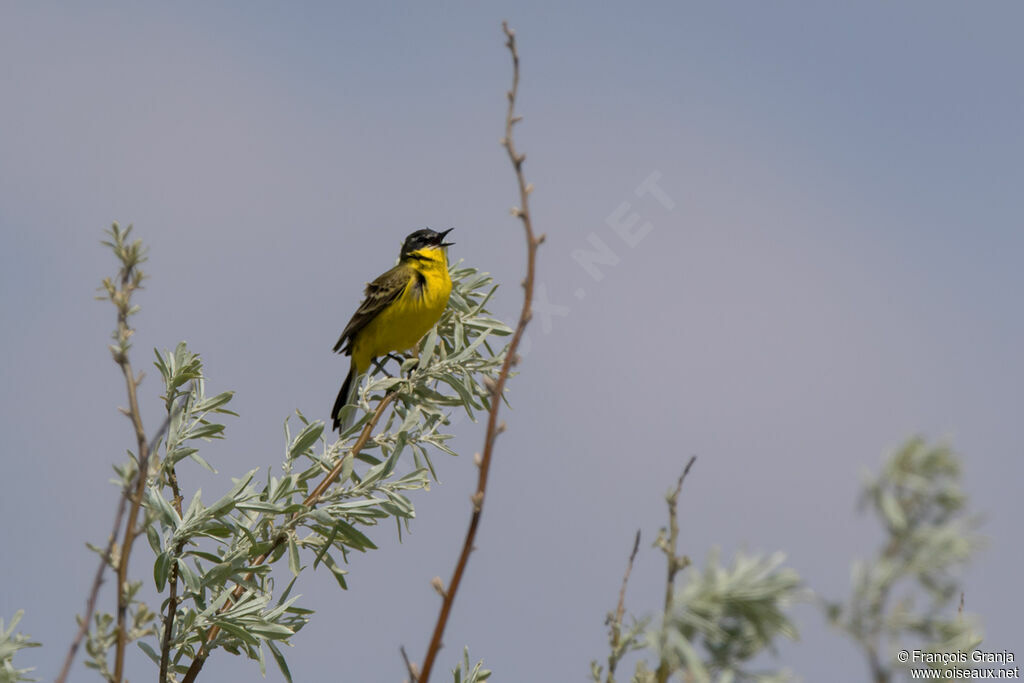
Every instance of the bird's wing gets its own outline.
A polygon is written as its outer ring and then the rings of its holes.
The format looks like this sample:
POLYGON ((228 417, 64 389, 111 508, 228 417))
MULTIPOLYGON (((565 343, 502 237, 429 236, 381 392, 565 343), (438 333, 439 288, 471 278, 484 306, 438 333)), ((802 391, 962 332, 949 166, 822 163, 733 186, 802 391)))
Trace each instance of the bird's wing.
POLYGON ((412 269, 405 265, 399 264, 366 285, 363 301, 342 332, 333 350, 349 353, 352 339, 376 317, 380 312, 397 299, 404 289, 413 273, 412 269))

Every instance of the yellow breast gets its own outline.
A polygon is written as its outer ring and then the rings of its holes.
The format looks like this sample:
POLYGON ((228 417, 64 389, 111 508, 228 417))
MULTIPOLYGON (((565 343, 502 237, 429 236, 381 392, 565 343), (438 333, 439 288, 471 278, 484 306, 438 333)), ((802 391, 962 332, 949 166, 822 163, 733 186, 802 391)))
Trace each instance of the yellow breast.
POLYGON ((357 336, 353 343, 352 356, 360 373, 369 367, 371 359, 396 351, 404 351, 412 347, 436 324, 447 305, 452 286, 443 249, 428 249, 417 253, 428 254, 430 258, 412 259, 408 262, 411 275, 401 294, 372 320, 357 336))

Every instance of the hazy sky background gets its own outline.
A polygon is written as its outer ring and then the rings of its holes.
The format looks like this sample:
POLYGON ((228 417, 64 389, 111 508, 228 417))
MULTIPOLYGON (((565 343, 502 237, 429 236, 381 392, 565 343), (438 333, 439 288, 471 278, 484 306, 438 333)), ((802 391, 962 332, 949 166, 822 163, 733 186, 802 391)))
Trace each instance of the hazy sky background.
MULTIPOLYGON (((129 3, 80 6, 10 2, 0 6, 0 284, 1 354, 0 616, 27 609, 21 627, 46 645, 18 657, 52 681, 81 611, 96 559, 82 544, 106 538, 116 499, 109 469, 132 444, 122 380, 106 349, 115 314, 92 296, 115 262, 98 243, 111 221, 133 224, 152 251, 134 351, 149 429, 159 424, 159 383, 150 352, 185 340, 205 358, 210 391, 237 390, 228 439, 205 451, 224 476, 214 481, 186 466, 181 477, 211 502, 248 468, 278 466, 283 449, 282 421, 295 409, 325 419, 348 363, 329 351, 369 280, 392 264, 402 238, 415 227, 456 227, 451 255, 492 273, 505 285, 493 307, 508 320, 517 312, 524 261, 521 228, 507 213, 517 196, 500 140, 510 72, 499 23, 506 17, 518 31, 523 69, 520 137, 543 245, 537 278, 556 315, 537 314, 510 398, 479 542, 450 625, 436 680, 446 680, 465 643, 504 681, 585 681, 590 659, 606 657, 605 613, 613 609, 633 532, 645 533, 627 604, 637 615, 658 610, 664 560, 650 545, 665 518, 663 495, 692 453, 699 456, 680 502, 682 549, 701 565, 710 550, 787 551, 789 562, 823 598, 847 596, 850 561, 873 553, 880 533, 854 509, 861 474, 913 433, 948 439, 965 456, 967 486, 991 543, 967 574, 966 608, 984 620, 987 649, 1024 652, 1021 622, 1022 420, 1024 104, 1021 5, 1007 2, 657 4, 600 8, 596 3, 286 4, 129 3), (596 280, 570 256, 600 239, 620 258, 596 280), (635 247, 625 244, 607 223, 624 204, 652 227, 635 247), (654 172, 674 207, 634 192, 654 172)), ((463 458, 436 457, 443 484, 414 497, 419 518, 402 546, 389 524, 371 535, 382 549, 353 559, 347 593, 325 571, 304 577, 297 589, 318 612, 288 653, 295 681, 401 681, 400 644, 421 660, 439 605, 429 579, 449 576, 464 533, 483 426, 462 421, 456 446, 463 458)), ((807 681, 866 680, 862 657, 809 606, 798 608, 802 642, 782 648, 780 660, 807 681)), ((256 664, 216 652, 203 674, 208 681, 257 680, 256 664)), ((135 576, 152 576, 145 543, 132 558, 135 576)), ((136 660, 133 681, 151 676, 136 660)), ((96 680, 80 666, 72 680, 96 680)))

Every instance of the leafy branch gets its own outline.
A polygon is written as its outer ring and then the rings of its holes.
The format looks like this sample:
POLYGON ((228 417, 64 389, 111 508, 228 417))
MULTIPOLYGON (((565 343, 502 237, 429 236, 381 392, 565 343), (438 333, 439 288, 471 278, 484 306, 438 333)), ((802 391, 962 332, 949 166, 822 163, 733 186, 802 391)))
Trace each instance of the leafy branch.
POLYGON ((591 662, 591 679, 597 683, 614 683, 616 667, 629 652, 647 649, 658 664, 652 671, 644 657, 637 661, 632 679, 633 683, 662 683, 680 674, 683 680, 696 683, 747 681, 767 682, 788 680, 788 673, 747 671, 747 663, 772 646, 778 636, 796 638, 796 629, 784 611, 789 604, 804 597, 800 579, 793 570, 782 568, 783 556, 778 553, 769 557, 738 555, 730 568, 721 566, 716 553, 712 555, 703 571, 691 570, 683 586, 676 586, 677 574, 689 566, 689 558, 678 554, 678 502, 683 483, 696 458, 690 458, 675 486, 666 496, 669 520, 668 527, 661 529, 655 544, 667 557, 666 592, 660 627, 644 633, 650 618, 633 619, 630 628, 623 628, 625 591, 636 551, 635 545, 623 581, 617 609, 608 615, 609 651, 607 673, 597 661, 591 662))
MULTIPOLYGON (((888 459, 880 473, 865 482, 860 502, 881 521, 887 537, 874 558, 853 565, 853 593, 847 603, 825 603, 826 614, 835 626, 855 641, 863 650, 875 683, 888 683, 895 675, 891 663, 897 648, 906 648, 915 638, 927 652, 965 652, 975 649, 981 641, 976 620, 962 613, 963 588, 959 574, 983 541, 976 531, 979 519, 967 512, 967 497, 961 484, 962 466, 959 458, 947 445, 929 445, 920 436, 907 441, 888 459), (958 598, 961 602, 959 610, 954 607, 958 598)), ((968 668, 972 664, 953 661, 934 666, 968 668)))
MULTIPOLYGON (((399 534, 415 513, 404 491, 424 488, 434 470, 428 447, 454 454, 445 443, 452 436, 441 432, 449 407, 462 406, 471 417, 474 410, 490 408, 489 386, 505 357, 506 349, 495 352, 491 346, 492 337, 509 335, 513 331, 489 315, 485 307, 495 289, 489 276, 456 264, 450 269, 454 285, 449 308, 433 331, 423 341, 417 358, 407 359, 402 366, 407 375, 396 377, 373 377, 359 393, 359 403, 367 412, 331 445, 323 439, 323 422, 309 422, 299 413, 303 428, 293 439, 286 427, 287 446, 282 479, 270 479, 261 492, 250 489, 252 472, 223 500, 217 536, 226 539, 216 553, 186 550, 195 562, 216 560, 223 570, 198 567, 190 574, 201 577, 216 573, 216 600, 206 601, 202 582, 186 594, 197 606, 184 614, 185 626, 171 634, 171 647, 175 652, 168 670, 183 673, 185 682, 195 680, 213 649, 219 647, 263 661, 264 643, 288 678, 287 668, 276 641, 286 641, 312 613, 284 600, 303 568, 301 556, 304 549, 313 553, 313 566, 326 565, 343 589, 347 587, 343 565, 352 550, 363 552, 377 547, 357 526, 373 526, 386 517, 397 521, 399 534), (272 584, 269 565, 286 556, 293 578, 274 611, 267 609, 258 621, 240 618, 269 606, 272 584), (412 471, 397 473, 402 452, 412 452, 412 471), (370 465, 368 470, 357 472, 356 461, 370 465), (187 667, 177 662, 192 658, 187 667), (369 452, 380 449, 379 459, 369 452), (322 453, 313 451, 320 442, 322 453)), ((172 506, 155 501, 170 528, 178 524, 172 506)), ((184 558, 177 557, 184 577, 184 558)), ((179 545, 184 535, 170 537, 179 545)), ((164 539, 164 552, 174 544, 164 539)))
MULTIPOLYGON (((344 590, 350 554, 377 548, 365 530, 394 519, 400 538, 415 514, 407 492, 426 488, 433 473, 432 450, 453 454, 444 431, 451 408, 462 407, 470 415, 491 408, 492 389, 508 349, 494 346, 495 339, 514 333, 485 309, 496 288, 488 275, 456 263, 450 268, 453 286, 449 307, 434 330, 423 340, 417 357, 405 360, 400 377, 372 375, 358 395, 365 414, 332 444, 325 441, 323 421, 310 421, 297 411, 300 428, 295 435, 286 420, 283 476, 268 476, 261 486, 254 470, 241 475, 213 504, 205 505, 199 490, 187 498, 177 478, 181 464, 187 460, 216 472, 200 453, 200 443, 225 437, 219 415, 235 415, 228 407, 234 392, 209 393, 201 357, 181 342, 173 351, 157 352, 155 365, 163 381, 164 422, 148 444, 139 417, 139 383, 129 358, 133 330, 128 321, 138 309, 130 299, 143 280, 144 247, 115 224, 107 242, 121 265, 117 278, 104 280, 105 297, 118 307, 118 323, 112 352, 126 379, 137 450, 128 462, 115 467, 122 493, 107 547, 90 546, 102 559, 59 680, 66 680, 75 654, 84 640, 88 665, 109 681, 124 681, 124 652, 132 641, 159 667, 160 681, 194 680, 215 648, 256 660, 264 670, 268 652, 289 681, 291 677, 281 647, 308 622, 313 612, 299 605, 291 590, 302 571, 325 566, 344 590), (140 599, 143 582, 128 578, 128 559, 133 541, 143 533, 153 554, 153 585, 165 597, 159 614, 140 599), (115 613, 96 612, 96 604, 105 566, 118 573, 119 591, 115 613), (277 582, 272 565, 287 557, 287 580, 277 582)), ((476 681, 486 678, 477 666, 476 681)))
MULTIPOLYGON (((379 400, 377 407, 370 419, 364 426, 357 441, 349 451, 322 480, 303 502, 301 507, 311 510, 320 500, 325 491, 334 483, 347 465, 351 467, 351 459, 357 456, 365 444, 384 411, 395 397, 396 393, 390 392, 379 400)), ((227 612, 246 592, 246 584, 252 581, 258 567, 262 566, 280 548, 290 540, 290 534, 301 515, 301 511, 297 510, 293 513, 289 524, 283 525, 269 548, 257 556, 251 563, 251 569, 237 585, 221 609, 221 613, 227 612)), ((189 683, 195 679, 209 655, 209 645, 213 643, 222 627, 214 623, 207 633, 205 642, 195 657, 182 683, 189 683)), ((163 657, 169 649, 169 633, 164 636, 168 645, 163 657)))
POLYGON ((13 657, 19 650, 32 647, 40 647, 40 643, 32 641, 28 635, 21 633, 15 633, 15 629, 23 615, 23 611, 19 610, 14 614, 9 626, 5 628, 3 619, 0 617, 0 683, 18 683, 37 680, 25 676, 35 668, 14 668, 13 657))

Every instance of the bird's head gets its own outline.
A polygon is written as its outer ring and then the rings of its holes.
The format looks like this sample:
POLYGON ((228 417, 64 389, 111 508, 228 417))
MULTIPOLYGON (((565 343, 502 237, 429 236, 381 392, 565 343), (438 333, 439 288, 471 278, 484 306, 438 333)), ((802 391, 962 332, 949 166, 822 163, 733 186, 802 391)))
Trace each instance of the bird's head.
POLYGON ((445 236, 453 230, 452 228, 439 232, 426 228, 415 231, 406 237, 401 252, 401 259, 405 259, 416 252, 438 249, 445 247, 450 246, 454 243, 444 241, 445 236))

